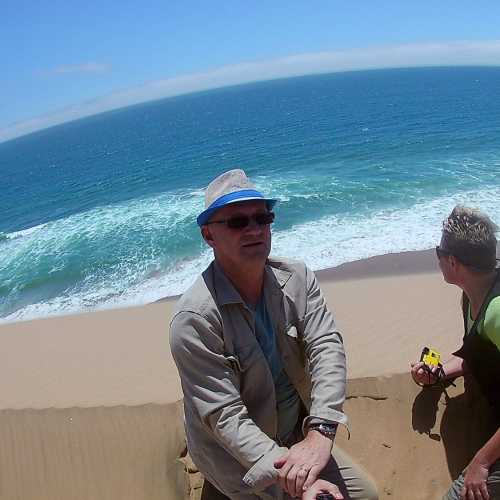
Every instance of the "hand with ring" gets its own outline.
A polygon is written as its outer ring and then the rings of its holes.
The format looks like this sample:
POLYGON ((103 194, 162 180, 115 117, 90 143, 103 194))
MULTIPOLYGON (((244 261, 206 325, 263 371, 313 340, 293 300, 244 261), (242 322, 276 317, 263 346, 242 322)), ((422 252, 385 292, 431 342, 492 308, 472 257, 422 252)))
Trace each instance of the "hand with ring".
POLYGON ((331 458, 332 442, 329 438, 314 430, 310 430, 305 439, 292 446, 285 455, 278 459, 274 464, 275 468, 279 469, 278 481, 281 488, 292 497, 301 497, 304 491, 306 490, 317 480, 318 476, 331 458))

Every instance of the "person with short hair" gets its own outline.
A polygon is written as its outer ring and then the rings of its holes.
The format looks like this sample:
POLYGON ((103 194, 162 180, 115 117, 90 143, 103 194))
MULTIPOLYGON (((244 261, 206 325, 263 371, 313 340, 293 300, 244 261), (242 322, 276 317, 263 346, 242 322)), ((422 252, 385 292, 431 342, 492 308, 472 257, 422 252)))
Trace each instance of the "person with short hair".
POLYGON ((271 246, 271 225, 275 217, 272 209, 276 201, 263 196, 240 169, 224 173, 211 182, 205 193, 205 210, 196 218, 204 240, 214 251, 214 260, 179 301, 170 326, 170 346, 180 375, 184 397, 185 426, 189 453, 205 479, 202 499, 228 498, 240 500, 302 497, 305 492, 327 491, 337 499, 377 499, 376 489, 370 477, 344 452, 333 444, 338 425, 347 426, 347 418, 342 410, 346 385, 346 366, 343 342, 313 273, 303 263, 269 257, 271 246))
POLYGON ((462 345, 441 368, 435 367, 430 370, 422 361, 412 364, 411 373, 414 381, 422 385, 431 385, 443 380, 454 379, 465 374, 471 375, 476 381, 491 408, 496 431, 475 455, 467 467, 454 482, 444 498, 448 500, 469 499, 477 500, 500 499, 500 293, 499 270, 496 266, 496 254, 497 240, 495 234, 498 229, 488 216, 475 209, 457 206, 443 222, 442 237, 439 245, 436 249, 439 265, 445 281, 462 289, 462 308, 465 332, 462 345))

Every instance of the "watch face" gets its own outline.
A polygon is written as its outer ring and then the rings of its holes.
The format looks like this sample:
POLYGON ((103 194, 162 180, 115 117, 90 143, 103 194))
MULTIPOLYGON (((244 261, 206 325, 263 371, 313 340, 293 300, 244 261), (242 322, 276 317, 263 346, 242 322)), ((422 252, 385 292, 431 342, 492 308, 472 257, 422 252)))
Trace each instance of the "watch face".
POLYGON ((326 424, 320 424, 318 428, 322 431, 325 432, 333 434, 336 432, 338 426, 326 424))
POLYGON ((317 423, 310 426, 310 430, 315 430, 323 435, 328 438, 332 439, 335 437, 338 425, 336 424, 321 423, 317 423))

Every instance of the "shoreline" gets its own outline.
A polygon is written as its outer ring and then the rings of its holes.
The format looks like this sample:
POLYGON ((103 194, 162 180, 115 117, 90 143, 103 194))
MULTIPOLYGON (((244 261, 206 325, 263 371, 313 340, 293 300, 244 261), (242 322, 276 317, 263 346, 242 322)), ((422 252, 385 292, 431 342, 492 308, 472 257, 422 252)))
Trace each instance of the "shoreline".
POLYGON ((440 272, 434 249, 429 249, 425 250, 421 250, 383 254, 355 261, 347 262, 334 267, 326 268, 314 272, 320 282, 324 280, 336 280, 340 281, 381 277, 386 276, 398 276, 408 274, 437 273, 440 272))
MULTIPOLYGON (((343 281, 390 276, 439 272, 434 250, 421 250, 383 254, 344 263, 337 266, 321 269, 314 271, 320 283, 331 280, 343 281)), ((175 303, 183 294, 164 296, 152 302, 104 307, 98 307, 92 310, 84 310, 80 311, 55 313, 51 315, 5 321, 0 317, 0 327, 25 322, 44 320, 52 318, 67 317, 98 313, 108 311, 116 311, 145 306, 149 304, 162 303, 175 303)))
MULTIPOLYGON (((321 269, 314 271, 320 283, 331 280, 343 281, 411 274, 434 273, 438 273, 439 269, 434 249, 421 250, 383 254, 341 264, 337 266, 321 269)), ((153 303, 170 302, 174 302, 180 298, 181 294, 177 295, 167 296, 154 301, 153 303)))

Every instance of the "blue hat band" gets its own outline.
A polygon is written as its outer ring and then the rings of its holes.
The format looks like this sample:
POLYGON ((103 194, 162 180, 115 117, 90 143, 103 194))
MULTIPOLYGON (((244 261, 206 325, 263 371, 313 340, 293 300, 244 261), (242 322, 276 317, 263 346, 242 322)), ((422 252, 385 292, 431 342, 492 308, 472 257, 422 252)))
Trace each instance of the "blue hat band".
POLYGON ((224 195, 215 200, 206 210, 210 210, 221 207, 235 200, 243 198, 257 198, 264 199, 263 195, 258 191, 254 190, 241 190, 224 195))
POLYGON ((218 198, 204 211, 198 216, 197 221, 198 225, 201 226, 206 223, 214 211, 226 205, 239 200, 243 201, 247 199, 250 200, 260 199, 265 201, 272 206, 275 204, 276 200, 265 199, 260 191, 248 189, 246 190, 242 190, 229 193, 218 198))

